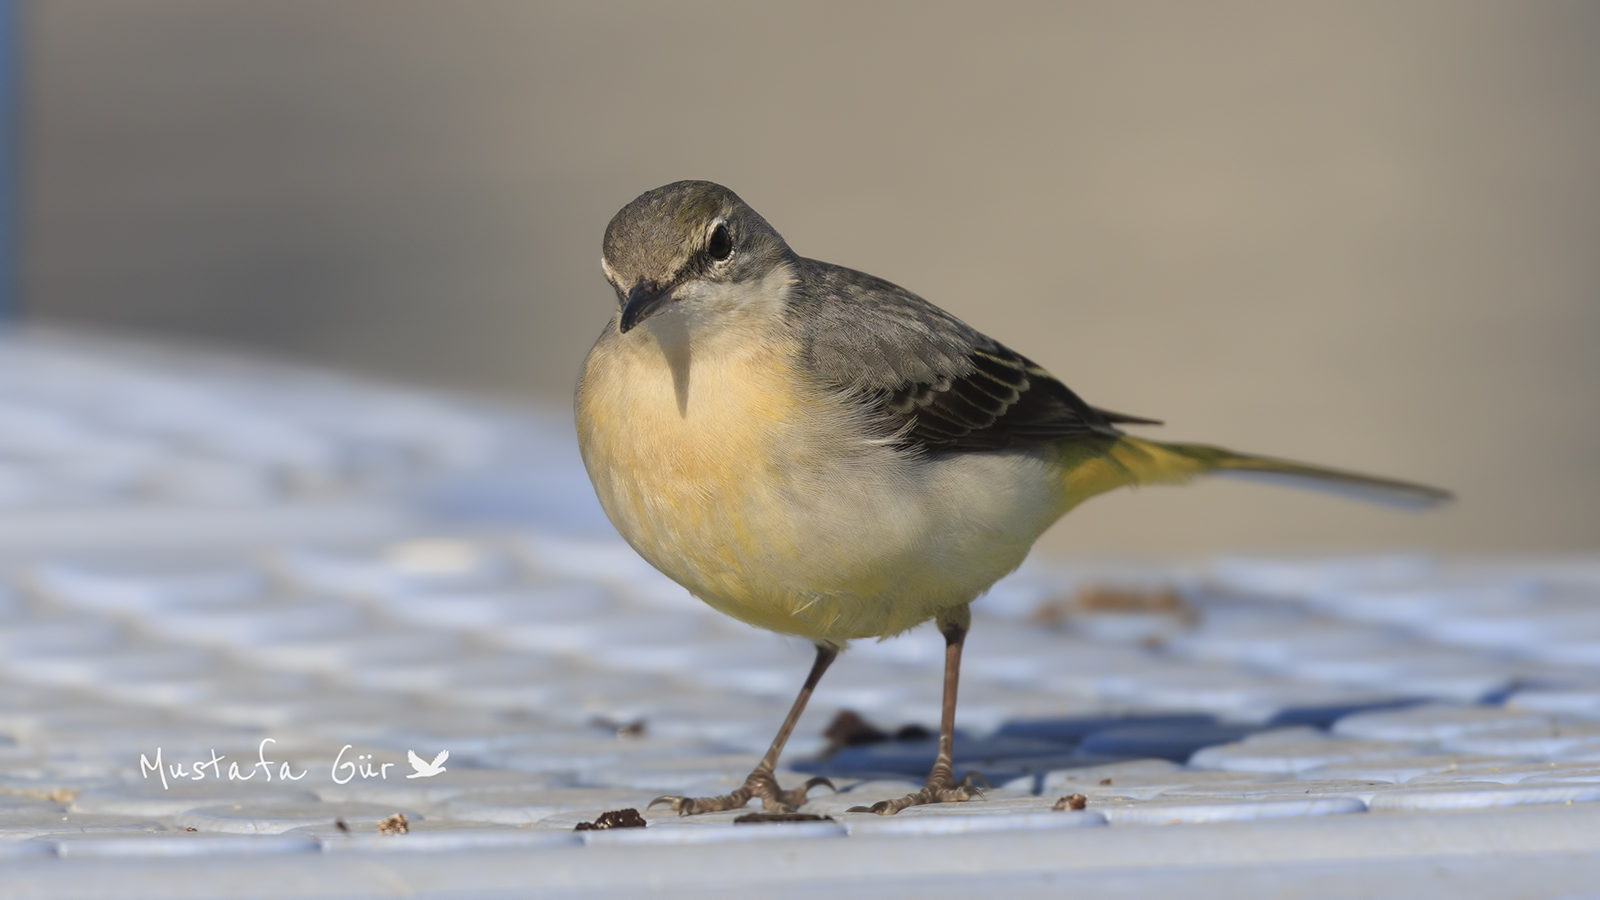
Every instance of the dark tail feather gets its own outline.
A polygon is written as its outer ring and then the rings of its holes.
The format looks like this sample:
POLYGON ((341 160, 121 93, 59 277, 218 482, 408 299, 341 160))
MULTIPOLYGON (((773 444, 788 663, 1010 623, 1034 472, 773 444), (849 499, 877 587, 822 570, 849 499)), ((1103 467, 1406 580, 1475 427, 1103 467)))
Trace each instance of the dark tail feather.
POLYGON ((1095 408, 1095 412, 1101 416, 1108 422, 1112 424, 1124 424, 1158 426, 1164 425, 1163 421, 1103 409, 1095 408))

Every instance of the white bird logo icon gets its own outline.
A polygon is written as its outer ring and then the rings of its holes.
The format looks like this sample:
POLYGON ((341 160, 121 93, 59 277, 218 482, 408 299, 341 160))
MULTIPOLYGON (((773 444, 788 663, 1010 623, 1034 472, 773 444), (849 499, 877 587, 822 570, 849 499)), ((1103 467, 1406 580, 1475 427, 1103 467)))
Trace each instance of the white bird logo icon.
POLYGON ((406 775, 408 779, 432 777, 446 771, 443 764, 449 756, 449 750, 443 750, 430 762, 426 762, 413 751, 408 750, 408 759, 412 767, 416 770, 414 774, 406 775))

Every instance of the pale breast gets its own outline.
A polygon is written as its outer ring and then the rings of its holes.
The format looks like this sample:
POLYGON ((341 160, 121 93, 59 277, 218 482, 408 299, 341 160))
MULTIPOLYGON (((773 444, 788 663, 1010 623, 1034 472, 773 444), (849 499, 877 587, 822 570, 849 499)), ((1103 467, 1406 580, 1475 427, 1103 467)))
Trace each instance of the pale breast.
POLYGON ((981 454, 935 461, 911 456, 873 439, 844 398, 807 387, 793 344, 744 338, 693 347, 671 320, 660 316, 626 335, 607 333, 590 354, 578 393, 579 446, 603 507, 624 538, 651 563, 719 610, 755 625, 808 638, 837 640, 898 632, 973 598, 1021 561, 1033 539, 1059 515, 1048 462, 1031 454, 981 454))
POLYGON ((702 591, 713 591, 754 556, 781 553, 782 529, 763 528, 760 510, 775 503, 797 442, 803 443, 803 423, 814 416, 795 389, 789 362, 793 348, 762 341, 721 341, 710 347, 689 348, 686 334, 664 315, 623 336, 609 331, 592 351, 580 383, 578 409, 580 448, 603 507, 624 537, 650 561, 676 579, 702 591))

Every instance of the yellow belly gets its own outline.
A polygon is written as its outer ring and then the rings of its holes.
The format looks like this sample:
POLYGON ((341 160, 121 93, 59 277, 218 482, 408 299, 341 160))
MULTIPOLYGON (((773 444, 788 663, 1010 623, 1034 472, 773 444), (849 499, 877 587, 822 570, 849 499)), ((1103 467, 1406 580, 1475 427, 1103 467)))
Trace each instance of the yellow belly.
POLYGON ((895 634, 970 601, 1022 561, 1033 541, 1066 507, 1054 454, 971 454, 934 461, 868 441, 855 410, 833 395, 796 388, 795 349, 789 345, 732 340, 707 348, 674 347, 670 333, 639 328, 624 336, 610 330, 590 353, 576 398, 580 449, 602 506, 623 537, 649 562, 712 606, 752 625, 820 641, 895 634))

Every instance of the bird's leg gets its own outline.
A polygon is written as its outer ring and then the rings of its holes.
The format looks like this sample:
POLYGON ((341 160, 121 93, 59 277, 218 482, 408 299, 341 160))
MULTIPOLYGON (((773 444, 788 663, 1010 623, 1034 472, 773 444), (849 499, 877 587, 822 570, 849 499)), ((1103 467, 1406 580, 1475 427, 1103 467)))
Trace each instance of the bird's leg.
POLYGON ((970 624, 970 608, 964 605, 958 609, 940 615, 937 624, 947 643, 940 734, 937 756, 931 772, 921 790, 895 800, 880 801, 869 807, 854 807, 849 811, 872 812, 882 815, 893 815, 910 806, 947 802, 959 802, 982 796, 981 791, 969 784, 956 782, 953 771, 953 734, 962 647, 970 624))
POLYGON ((824 777, 813 777, 797 788, 785 791, 778 786, 774 774, 779 757, 821 677, 838 655, 839 647, 818 642, 816 660, 788 715, 781 726, 768 751, 741 787, 726 795, 704 798, 690 798, 674 796, 663 796, 651 802, 650 807, 666 802, 681 815, 737 809, 744 807, 752 797, 759 797, 765 810, 771 812, 792 812, 805 803, 808 790, 820 784, 833 789, 833 783, 824 777))

